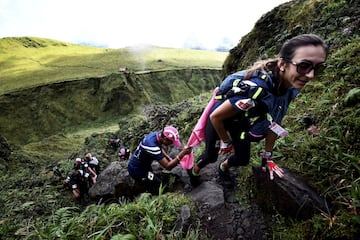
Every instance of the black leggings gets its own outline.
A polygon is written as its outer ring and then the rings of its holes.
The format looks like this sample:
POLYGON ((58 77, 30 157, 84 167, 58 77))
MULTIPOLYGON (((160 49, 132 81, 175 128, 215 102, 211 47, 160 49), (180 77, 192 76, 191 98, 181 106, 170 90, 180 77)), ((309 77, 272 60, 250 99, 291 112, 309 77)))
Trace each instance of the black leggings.
MULTIPOLYGON (((251 138, 249 138, 248 132, 249 124, 248 120, 244 119, 243 121, 238 121, 234 120, 225 124, 225 128, 227 129, 230 134, 232 141, 234 152, 228 160, 229 166, 245 166, 249 164, 250 156, 251 138)), ((211 163, 217 162, 219 147, 216 142, 220 139, 212 124, 208 117, 206 125, 205 140, 206 147, 204 153, 200 155, 198 159, 197 164, 200 169, 211 163)))
POLYGON ((140 186, 153 195, 158 195, 159 193, 159 189, 162 183, 162 180, 156 175, 151 171, 149 171, 147 176, 142 178, 134 178, 134 179, 140 186))

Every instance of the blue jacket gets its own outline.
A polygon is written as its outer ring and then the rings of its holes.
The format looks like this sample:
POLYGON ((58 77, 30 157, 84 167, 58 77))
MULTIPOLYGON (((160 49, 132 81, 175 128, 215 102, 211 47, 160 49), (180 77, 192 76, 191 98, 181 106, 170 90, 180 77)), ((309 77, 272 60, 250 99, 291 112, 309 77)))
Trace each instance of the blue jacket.
POLYGON ((130 176, 136 179, 138 178, 142 178, 146 177, 149 171, 152 171, 151 165, 154 160, 159 161, 164 158, 161 148, 160 142, 158 138, 159 132, 152 132, 145 136, 132 155, 129 161, 128 165, 128 169, 130 176))
MULTIPOLYGON (((255 106, 251 108, 247 111, 245 111, 239 107, 241 101, 250 97, 248 96, 236 95, 228 98, 233 107, 240 113, 233 118, 239 120, 245 118, 251 118, 265 115, 265 113, 269 113, 275 122, 280 123, 286 114, 290 103, 298 94, 300 91, 294 88, 290 88, 282 95, 276 95, 275 92, 273 81, 274 76, 271 74, 265 74, 257 70, 249 80, 243 80, 243 82, 249 81, 257 86, 261 87, 266 90, 266 95, 262 97, 255 102, 255 106)), ((230 85, 230 89, 234 80, 238 79, 242 80, 246 74, 246 70, 244 70, 232 74, 225 78, 219 88, 219 91, 226 91, 230 85)), ((250 126, 250 131, 258 135, 264 135, 268 132, 270 123, 268 119, 264 118, 262 121, 258 121, 252 126, 250 126)), ((215 105, 212 110, 212 111, 222 104, 222 101, 218 101, 215 105)))

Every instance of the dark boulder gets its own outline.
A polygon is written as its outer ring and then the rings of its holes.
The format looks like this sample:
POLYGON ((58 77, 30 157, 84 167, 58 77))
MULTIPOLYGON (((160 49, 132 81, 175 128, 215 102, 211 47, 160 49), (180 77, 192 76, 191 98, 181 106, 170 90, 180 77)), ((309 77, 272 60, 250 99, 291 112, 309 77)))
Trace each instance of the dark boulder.
POLYGON ((113 162, 98 175, 97 182, 89 189, 88 194, 91 199, 102 199, 103 201, 107 201, 111 199, 116 200, 120 198, 120 197, 131 198, 136 195, 140 193, 141 190, 136 187, 135 182, 129 175, 125 162, 113 162))
MULTIPOLYGON (((127 169, 127 161, 119 161, 117 162, 113 162, 105 169, 98 175, 97 182, 89 189, 88 193, 90 198, 94 200, 111 201, 117 201, 122 198, 131 199, 146 191, 143 187, 136 183, 130 176, 127 169)), ((179 166, 170 171, 165 170, 161 167, 159 163, 155 162, 152 164, 153 172, 162 179, 163 183, 167 186, 166 191, 173 191, 184 188, 183 178, 185 178, 184 173, 179 166)))
POLYGON ((315 213, 322 212, 328 213, 328 206, 325 200, 305 181, 299 176, 291 172, 287 169, 283 167, 284 173, 284 178, 279 178, 274 173, 274 180, 269 180, 269 173, 262 172, 261 167, 253 167, 253 170, 257 189, 256 198, 259 205, 265 210, 270 211, 275 207, 277 211, 285 217, 288 217, 296 219, 303 219, 303 220, 311 218, 315 213))

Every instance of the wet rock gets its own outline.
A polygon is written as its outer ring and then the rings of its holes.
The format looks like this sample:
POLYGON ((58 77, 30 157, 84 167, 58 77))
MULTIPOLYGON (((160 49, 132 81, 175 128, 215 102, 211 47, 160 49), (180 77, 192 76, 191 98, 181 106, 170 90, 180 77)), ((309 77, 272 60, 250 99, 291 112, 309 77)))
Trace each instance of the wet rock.
POLYGON ((275 207, 279 213, 286 217, 297 219, 308 219, 312 217, 314 213, 321 211, 327 212, 327 202, 319 194, 300 177, 295 174, 291 173, 288 169, 284 168, 283 169, 285 173, 283 178, 278 178, 274 173, 274 180, 269 180, 269 174, 262 171, 260 167, 253 167, 253 171, 255 176, 255 180, 257 189, 257 201, 259 205, 263 207, 264 210, 269 211, 275 207))
MULTIPOLYGON (((97 182, 89 189, 88 193, 90 198, 96 200, 102 199, 103 201, 110 200, 115 200, 122 198, 132 199, 147 190, 141 186, 134 181, 130 176, 127 169, 127 161, 117 161, 112 163, 98 175, 97 182)), ((184 174, 178 166, 171 171, 164 170, 159 163, 155 162, 152 164, 153 172, 161 178, 163 182, 167 187, 166 191, 175 191, 179 190, 184 189, 184 185, 181 180, 182 177, 184 180, 184 174), (167 186, 169 182, 173 182, 171 186, 167 186), (175 180, 170 180, 172 178, 175 180)))
POLYGON ((225 199, 224 201, 224 196, 222 188, 216 183, 206 181, 189 193, 190 196, 198 203, 202 205, 207 205, 210 209, 218 207, 222 205, 224 205, 225 199))
POLYGON ((263 218, 260 208, 253 204, 245 208, 236 199, 236 180, 240 170, 236 168, 230 169, 228 177, 224 179, 218 176, 218 165, 221 160, 202 168, 200 174, 200 178, 202 182, 198 187, 194 188, 187 194, 192 197, 196 205, 196 215, 201 223, 201 234, 211 239, 218 240, 228 240, 237 239, 256 240, 269 239, 270 234, 263 218))
POLYGON ((98 175, 97 182, 89 189, 88 193, 91 199, 112 199, 112 198, 116 199, 122 197, 133 198, 133 196, 138 194, 141 190, 136 187, 135 182, 129 175, 125 162, 113 162, 105 169, 98 175))

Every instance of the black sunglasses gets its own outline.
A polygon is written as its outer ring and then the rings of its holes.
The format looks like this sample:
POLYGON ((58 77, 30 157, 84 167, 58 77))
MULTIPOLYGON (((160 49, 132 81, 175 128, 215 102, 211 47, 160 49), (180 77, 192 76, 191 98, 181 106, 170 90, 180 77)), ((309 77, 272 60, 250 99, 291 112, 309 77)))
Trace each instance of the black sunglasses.
POLYGON ((314 75, 316 75, 321 74, 326 67, 326 65, 325 63, 321 63, 315 64, 314 63, 310 61, 304 60, 298 63, 296 63, 288 59, 284 59, 285 61, 294 65, 295 66, 298 73, 304 75, 314 70, 314 75))

